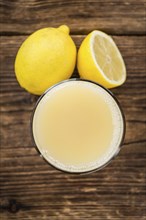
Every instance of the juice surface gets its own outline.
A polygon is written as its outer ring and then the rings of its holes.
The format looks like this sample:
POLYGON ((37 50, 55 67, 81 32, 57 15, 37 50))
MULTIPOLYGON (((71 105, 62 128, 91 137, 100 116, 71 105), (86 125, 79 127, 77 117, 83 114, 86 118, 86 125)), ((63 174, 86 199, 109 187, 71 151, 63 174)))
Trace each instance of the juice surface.
POLYGON ((123 125, 122 115, 117 104, 111 95, 105 90, 96 84, 85 81, 74 81, 70 81, 64 82, 54 87, 45 94, 38 104, 34 114, 33 123, 33 133, 36 144, 42 155, 53 165, 63 170, 74 172, 82 172, 91 170, 99 167, 108 161, 117 150, 117 149, 122 137, 123 125))

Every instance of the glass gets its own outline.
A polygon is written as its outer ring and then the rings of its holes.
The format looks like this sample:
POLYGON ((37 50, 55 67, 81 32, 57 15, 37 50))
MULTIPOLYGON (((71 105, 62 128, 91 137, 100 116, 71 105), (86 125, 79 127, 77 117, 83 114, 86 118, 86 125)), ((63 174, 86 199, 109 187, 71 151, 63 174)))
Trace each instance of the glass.
POLYGON ((42 158, 50 165, 56 169, 66 173, 70 173, 81 174, 91 173, 102 169, 106 166, 116 157, 120 150, 122 146, 123 141, 125 136, 126 127, 125 118, 123 112, 119 103, 117 99, 110 90, 107 89, 101 85, 95 82, 88 80, 76 78, 72 78, 72 79, 65 80, 58 83, 48 89, 41 95, 36 104, 33 111, 31 121, 31 132, 36 149, 42 158), (77 172, 67 171, 62 169, 58 167, 57 167, 48 161, 41 153, 38 147, 37 146, 34 136, 33 131, 33 120, 35 112, 39 103, 47 93, 49 93, 53 88, 58 86, 59 85, 63 83, 67 82, 70 81, 83 81, 91 83, 100 87, 103 89, 113 98, 117 105, 120 111, 122 117, 123 127, 122 137, 120 143, 118 147, 117 145, 117 149, 116 151, 108 161, 102 165, 89 171, 85 171, 77 172))

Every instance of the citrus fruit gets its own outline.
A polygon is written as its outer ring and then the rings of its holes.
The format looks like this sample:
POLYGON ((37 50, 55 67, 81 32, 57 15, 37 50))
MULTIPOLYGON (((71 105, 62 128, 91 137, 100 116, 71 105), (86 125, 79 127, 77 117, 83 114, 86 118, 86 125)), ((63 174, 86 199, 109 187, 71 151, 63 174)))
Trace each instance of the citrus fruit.
POLYGON ((76 58, 76 47, 74 43, 69 34, 69 29, 67 25, 63 25, 58 28, 54 28, 50 27, 41 29, 35 32, 26 39, 21 46, 17 54, 15 62, 15 69, 16 77, 21 86, 31 93, 35 94, 40 95, 47 89, 58 82, 69 78, 72 74, 75 66, 76 58))
POLYGON ((87 36, 83 41, 79 49, 77 61, 77 65, 80 76, 85 79, 92 80, 106 87, 107 88, 111 88, 116 87, 122 84, 123 84, 126 79, 126 70, 124 62, 119 50, 116 45, 112 38, 103 32, 96 30, 87 35, 87 36))

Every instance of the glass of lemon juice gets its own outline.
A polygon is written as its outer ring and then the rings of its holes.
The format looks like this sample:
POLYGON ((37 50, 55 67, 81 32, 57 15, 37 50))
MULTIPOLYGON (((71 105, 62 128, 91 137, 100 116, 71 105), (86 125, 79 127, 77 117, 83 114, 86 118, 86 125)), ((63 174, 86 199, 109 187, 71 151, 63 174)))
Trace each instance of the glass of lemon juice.
POLYGON ((120 147, 124 138, 125 130, 125 122, 123 114, 118 102, 111 92, 95 82, 79 79, 71 79, 61 82, 48 89, 40 98, 37 103, 33 113, 32 128, 33 137, 38 150, 44 159, 50 164, 62 171, 73 173, 84 173, 98 170, 104 167, 116 156, 120 149, 120 147))

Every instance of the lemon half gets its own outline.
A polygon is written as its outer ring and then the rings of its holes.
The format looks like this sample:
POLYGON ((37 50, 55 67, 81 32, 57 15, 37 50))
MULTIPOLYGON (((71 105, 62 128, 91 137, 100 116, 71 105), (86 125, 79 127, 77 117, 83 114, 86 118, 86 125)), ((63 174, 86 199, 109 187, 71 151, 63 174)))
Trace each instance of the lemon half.
POLYGON ((92 32, 83 40, 83 41, 79 49, 77 61, 77 65, 79 73, 81 77, 82 78, 95 81, 95 82, 99 83, 107 88, 113 88, 119 86, 125 82, 126 78, 126 68, 122 57, 120 52, 112 38, 108 35, 103 32, 96 30, 92 32))

